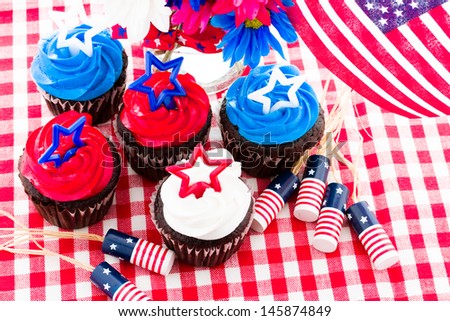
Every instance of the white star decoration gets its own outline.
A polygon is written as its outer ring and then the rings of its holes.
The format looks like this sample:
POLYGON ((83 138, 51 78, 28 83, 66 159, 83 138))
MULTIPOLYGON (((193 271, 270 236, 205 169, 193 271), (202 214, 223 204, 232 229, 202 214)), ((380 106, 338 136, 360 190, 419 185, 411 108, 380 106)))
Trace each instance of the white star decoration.
POLYGON ((161 44, 160 39, 155 39, 154 42, 156 46, 157 47, 161 46, 161 44))
POLYGON ((388 13, 389 12, 388 7, 382 6, 380 9, 382 13, 388 13))
POLYGON ((312 176, 313 174, 314 176, 315 171, 312 169, 308 171, 308 174, 312 176))
POLYGON ((133 243, 133 239, 131 238, 127 238, 126 241, 128 243, 133 243))
POLYGON ((110 290, 110 286, 107 282, 106 284, 103 284, 103 286, 104 290, 109 291, 110 290))
POLYGON ((417 9, 419 5, 417 2, 413 1, 408 5, 410 5, 412 9, 417 9))
POLYGON ((387 25, 388 22, 387 19, 383 18, 379 19, 379 21, 380 25, 385 26, 383 25, 387 25))
POLYGON ((279 68, 274 68, 268 82, 266 86, 259 89, 249 94, 248 98, 263 105, 263 113, 266 114, 273 112, 282 108, 295 108, 299 107, 299 102, 296 93, 305 80, 304 76, 297 76, 289 78, 286 77, 279 68), (278 101, 271 107, 272 102, 270 98, 265 96, 266 94, 271 92, 274 89, 277 82, 284 86, 292 85, 291 86, 287 94, 289 100, 285 101, 278 101))
POLYGON ((179 35, 177 38, 177 40, 183 44, 184 45, 185 45, 187 40, 186 39, 181 36, 183 35, 179 35))
POLYGON ((111 272, 112 271, 108 268, 103 268, 103 274, 109 275, 111 272))
POLYGON ((394 10, 394 14, 395 14, 397 18, 403 16, 403 11, 402 11, 398 9, 395 11, 394 10))
POLYGON ((67 12, 55 11, 50 11, 49 14, 52 19, 57 26, 59 31, 57 42, 57 49, 68 48, 72 56, 76 55, 82 50, 86 55, 91 56, 93 52, 92 39, 97 34, 106 29, 106 25, 100 19, 93 27, 84 33, 84 43, 74 35, 67 39, 68 30, 75 27, 80 24, 80 22, 91 25, 91 24, 85 13, 84 7, 81 1, 76 1, 67 12))
POLYGON ((367 2, 366 5, 365 5, 368 10, 370 10, 374 9, 374 4, 370 2, 367 2))
POLYGON ((362 216, 360 220, 361 223, 364 224, 368 222, 367 216, 362 216))
POLYGON ((398 4, 396 5, 400 5, 404 4, 403 0, 396 0, 394 1, 398 4))
POLYGON ((110 249, 112 250, 116 250, 117 249, 117 245, 113 243, 113 244, 110 245, 110 249))
POLYGON ((326 162, 325 161, 324 166, 327 170, 329 168, 329 164, 326 162))
POLYGON ((296 189, 298 185, 297 183, 294 183, 292 187, 294 189, 296 189))
POLYGON ((279 190, 281 187, 281 185, 280 184, 276 184, 275 187, 275 189, 279 190))
POLYGON ((352 215, 351 214, 347 214, 348 219, 351 220, 352 219, 352 215))
POLYGON ((342 194, 343 193, 343 189, 339 187, 339 188, 336 189, 336 193, 338 194, 342 194))

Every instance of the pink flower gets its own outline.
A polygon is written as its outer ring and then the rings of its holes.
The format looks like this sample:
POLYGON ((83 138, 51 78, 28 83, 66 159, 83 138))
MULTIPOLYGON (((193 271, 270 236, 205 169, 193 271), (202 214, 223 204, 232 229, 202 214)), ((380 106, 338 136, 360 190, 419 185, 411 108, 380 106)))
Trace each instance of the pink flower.
MULTIPOLYGON (((282 0, 217 0, 213 8, 213 12, 216 14, 226 14, 234 11, 235 15, 235 22, 237 27, 247 20, 252 20, 257 19, 263 24, 267 26, 271 24, 269 9, 275 12, 278 12, 280 7, 284 9, 285 7, 282 0)), ((284 2, 290 2, 289 0, 284 2)))
POLYGON ((181 9, 176 10, 172 17, 172 24, 176 25, 183 24, 182 28, 185 33, 190 35, 199 32, 203 32, 206 28, 209 23, 212 13, 212 6, 214 2, 209 0, 203 5, 201 5, 199 11, 193 10, 190 4, 190 0, 183 0, 181 7, 181 9))

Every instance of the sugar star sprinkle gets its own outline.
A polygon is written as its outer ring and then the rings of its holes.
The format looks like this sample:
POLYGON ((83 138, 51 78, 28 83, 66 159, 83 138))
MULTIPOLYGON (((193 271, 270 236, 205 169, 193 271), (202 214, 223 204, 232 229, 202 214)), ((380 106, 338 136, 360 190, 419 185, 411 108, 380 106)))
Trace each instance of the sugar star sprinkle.
POLYGON ((263 113, 268 114, 277 110, 284 108, 295 108, 299 107, 299 101, 296 92, 305 81, 305 77, 301 76, 298 76, 287 78, 279 68, 274 68, 267 84, 267 85, 249 94, 248 98, 263 105, 263 113), (291 86, 287 93, 288 100, 283 100, 277 101, 272 107, 272 102, 271 98, 264 96, 273 91, 277 83, 277 82, 284 86, 291 86))
POLYGON ((61 166, 64 162, 68 161, 71 157, 75 155, 76 151, 81 147, 86 146, 81 139, 81 133, 84 127, 86 121, 86 117, 82 116, 68 128, 66 128, 58 124, 54 124, 52 128, 52 143, 46 151, 41 156, 38 160, 39 165, 43 163, 53 161, 57 168, 61 166), (60 134, 64 136, 72 135, 72 139, 74 147, 65 152, 65 154, 61 156, 60 154, 54 154, 60 145, 60 134))
POLYGON ((168 172, 182 179, 179 194, 180 198, 184 198, 192 194, 197 198, 202 196, 207 188, 213 188, 217 192, 221 192, 221 187, 218 178, 219 174, 232 163, 232 159, 210 159, 207 154, 202 145, 198 144, 194 149, 193 153, 189 161, 183 164, 170 166, 166 168, 168 172), (205 165, 206 165, 212 169, 209 175, 210 182, 200 181, 191 184, 191 178, 188 173, 184 172, 194 167, 199 160, 205 165))
POLYGON ((151 111, 153 112, 159 109, 164 104, 165 108, 169 110, 177 109, 173 97, 179 96, 186 96, 186 92, 177 78, 181 68, 183 57, 181 57, 165 63, 156 58, 150 51, 146 51, 146 69, 145 74, 129 85, 129 89, 145 93, 147 94, 151 111), (145 85, 145 82, 152 77, 152 66, 154 66, 161 71, 172 69, 169 79, 174 88, 172 89, 163 89, 157 98, 154 91, 151 87, 145 85))

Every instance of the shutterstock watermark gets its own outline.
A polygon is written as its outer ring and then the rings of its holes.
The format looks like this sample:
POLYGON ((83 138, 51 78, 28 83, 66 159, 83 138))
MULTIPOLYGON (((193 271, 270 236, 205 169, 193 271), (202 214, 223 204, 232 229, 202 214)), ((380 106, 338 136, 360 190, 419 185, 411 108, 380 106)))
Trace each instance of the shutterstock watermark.
MULTIPOLYGON (((277 168, 277 161, 289 161, 293 163, 301 158, 307 150, 313 148, 329 159, 336 157, 347 142, 334 142, 332 138, 332 133, 325 133, 325 139, 322 139, 322 144, 315 141, 304 141, 301 145, 297 142, 277 144, 270 134, 264 135, 264 144, 258 144, 248 141, 239 141, 235 139, 228 139, 224 142, 214 141, 208 142, 208 153, 210 157, 219 159, 230 157, 229 153, 234 156, 235 160, 240 162, 247 168, 259 167, 263 161, 265 166, 273 168, 277 168)), ((121 162, 114 164, 114 159, 107 154, 114 152, 110 145, 102 148, 104 158, 103 167, 109 167, 122 166, 122 168, 129 167, 130 161, 125 165, 124 158, 134 158, 133 165, 139 168, 151 167, 158 168, 164 167, 165 163, 169 162, 173 164, 182 159, 187 160, 197 144, 204 144, 204 140, 197 140, 193 138, 190 140, 182 140, 177 135, 172 142, 161 141, 156 144, 152 142, 145 146, 127 142, 133 141, 130 133, 124 133, 123 137, 118 140, 117 152, 121 155, 121 162), (173 141, 177 142, 175 146, 173 141)))

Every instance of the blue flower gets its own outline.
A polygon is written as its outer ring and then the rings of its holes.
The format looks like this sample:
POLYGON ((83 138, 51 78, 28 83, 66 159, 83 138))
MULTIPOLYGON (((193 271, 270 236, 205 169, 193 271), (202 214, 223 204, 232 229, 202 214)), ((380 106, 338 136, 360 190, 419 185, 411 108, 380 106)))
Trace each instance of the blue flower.
MULTIPOLYGON (((258 19, 248 20, 236 28, 234 12, 229 14, 217 15, 212 18, 211 23, 214 26, 223 29, 226 33, 221 42, 219 43, 218 48, 223 50, 223 57, 224 61, 230 60, 230 66, 243 59, 244 64, 254 68, 259 64, 262 56, 267 56, 270 52, 271 48, 275 50, 284 58, 283 50, 279 42, 271 32, 269 26, 263 25, 258 19)), ((289 43, 297 41, 297 35, 293 26, 284 11, 279 8, 279 12, 270 11, 271 22, 280 35, 282 39, 289 43)))
MULTIPOLYGON (((206 1, 207 0, 190 0, 190 2, 191 6, 194 11, 199 11, 200 9, 200 5, 204 5, 206 1)), ((183 1, 184 0, 167 0, 167 6, 170 7, 176 6, 178 9, 182 9, 181 8, 183 1)))

